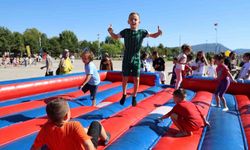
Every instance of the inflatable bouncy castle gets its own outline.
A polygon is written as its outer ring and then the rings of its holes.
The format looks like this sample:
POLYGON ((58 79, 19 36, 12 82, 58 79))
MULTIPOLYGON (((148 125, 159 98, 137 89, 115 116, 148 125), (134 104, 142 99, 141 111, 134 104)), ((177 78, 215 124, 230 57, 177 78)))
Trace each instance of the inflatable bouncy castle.
MULTIPOLYGON (((0 149, 7 150, 25 150, 30 149, 40 128, 47 120, 45 108, 46 104, 46 99, 51 97, 60 96, 67 98, 71 111, 72 120, 79 121, 84 127, 88 127, 92 121, 96 120, 101 122, 106 130, 110 131, 111 137, 110 143, 106 146, 99 145, 97 149, 118 150, 141 150, 145 149, 164 150, 168 149, 173 150, 193 150, 197 149, 212 150, 234 150, 247 149, 250 142, 250 83, 232 83, 229 88, 225 97, 230 111, 224 112, 219 108, 210 105, 215 102, 213 93, 216 87, 216 81, 208 78, 196 78, 192 77, 184 79, 182 87, 186 89, 187 96, 186 99, 202 106, 207 119, 211 125, 210 129, 206 127, 194 132, 192 136, 184 137, 173 137, 172 134, 176 131, 176 127, 172 123, 171 119, 166 119, 162 122, 156 124, 155 119, 169 112, 175 105, 172 98, 173 88, 159 84, 158 76, 152 73, 141 74, 141 79, 137 99, 138 103, 136 107, 131 107, 131 96, 128 96, 125 104, 122 106, 118 103, 122 95, 122 80, 121 72, 100 72, 101 82, 99 86, 96 98, 97 102, 97 106, 93 107, 90 100, 89 93, 84 93, 78 89, 85 77, 84 73, 80 73, 65 75, 17 80, 0 82, 0 149)), ((132 93, 133 89, 133 83, 128 83, 128 93, 132 93)))

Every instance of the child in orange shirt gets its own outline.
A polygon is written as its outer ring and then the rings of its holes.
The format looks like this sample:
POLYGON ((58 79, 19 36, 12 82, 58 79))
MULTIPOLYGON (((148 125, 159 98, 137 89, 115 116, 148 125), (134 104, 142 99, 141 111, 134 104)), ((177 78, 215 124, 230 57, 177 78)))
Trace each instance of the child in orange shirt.
POLYGON ((189 136, 193 134, 192 132, 195 131, 199 130, 200 128, 205 126, 208 125, 209 127, 209 123, 208 122, 203 115, 198 107, 193 103, 185 100, 186 94, 184 90, 180 89, 174 91, 173 96, 174 101, 176 104, 170 112, 158 119, 158 121, 160 121, 166 118, 171 117, 171 118, 173 122, 180 131, 180 132, 175 135, 176 137, 189 136))
POLYGON ((110 138, 110 134, 106 132, 102 125, 98 121, 93 121, 88 129, 83 128, 79 122, 75 121, 69 121, 71 115, 69 106, 67 102, 62 98, 56 98, 48 103, 46 107, 47 117, 48 115, 48 121, 42 128, 39 132, 31 149, 31 150, 35 150, 39 149, 44 146, 51 150, 70 150, 68 149, 77 150, 95 150, 98 145, 98 141, 99 137, 104 142, 104 146, 108 144, 110 138))

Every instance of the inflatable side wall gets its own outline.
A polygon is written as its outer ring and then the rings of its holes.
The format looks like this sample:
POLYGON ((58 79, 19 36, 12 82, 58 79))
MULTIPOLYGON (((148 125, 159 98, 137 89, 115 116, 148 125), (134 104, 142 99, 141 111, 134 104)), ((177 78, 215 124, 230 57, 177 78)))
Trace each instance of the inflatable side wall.
MULTIPOLYGON (((192 90, 197 91, 208 91, 213 93, 215 90, 218 84, 218 81, 214 80, 210 78, 200 77, 197 77, 193 78, 187 78, 183 79, 183 80, 182 84, 183 88, 192 90)), ((239 94, 246 95, 249 97, 250 97, 250 84, 248 83, 231 83, 227 92, 228 93, 236 95, 236 94, 239 95, 239 94)))
MULTIPOLYGON (((0 83, 0 101, 22 97, 27 96, 49 92, 57 90, 65 89, 80 86, 83 82, 85 77, 84 73, 75 73, 77 74, 63 75, 50 77, 32 78, 30 79, 7 81, 0 83)), ((107 72, 103 71, 101 72, 100 73, 100 77, 102 81, 107 80, 114 82, 117 81, 122 81, 122 76, 121 72, 107 72)), ((149 74, 142 74, 140 83, 143 84, 152 86, 156 85, 157 76, 151 73, 147 73, 149 74)), ((128 80, 133 83, 133 81, 132 77, 128 80)))

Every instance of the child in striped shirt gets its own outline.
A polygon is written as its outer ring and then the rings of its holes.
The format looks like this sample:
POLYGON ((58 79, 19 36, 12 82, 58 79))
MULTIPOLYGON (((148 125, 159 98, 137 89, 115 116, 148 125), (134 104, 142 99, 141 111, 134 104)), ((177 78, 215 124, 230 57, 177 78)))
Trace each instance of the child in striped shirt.
POLYGON ((129 75, 134 77, 134 90, 132 100, 132 106, 136 106, 137 102, 136 101, 136 97, 139 85, 140 67, 140 51, 144 37, 151 37, 156 38, 162 34, 162 32, 158 25, 158 32, 157 32, 153 34, 148 33, 148 31, 143 29, 138 29, 138 27, 140 23, 140 17, 138 13, 136 12, 131 12, 128 19, 128 23, 131 27, 123 30, 118 34, 113 33, 112 24, 108 29, 108 31, 112 38, 116 39, 123 38, 124 38, 125 49, 124 54, 122 65, 122 73, 123 79, 122 83, 123 91, 123 96, 120 101, 121 106, 125 103, 127 91, 126 90, 129 75))

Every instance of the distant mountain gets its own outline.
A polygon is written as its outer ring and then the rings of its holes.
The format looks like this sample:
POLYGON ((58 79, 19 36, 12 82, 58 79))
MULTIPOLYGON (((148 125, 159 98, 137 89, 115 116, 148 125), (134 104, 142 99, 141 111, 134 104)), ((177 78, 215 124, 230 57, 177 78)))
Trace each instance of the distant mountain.
POLYGON ((194 45, 193 44, 192 49, 194 52, 200 51, 209 52, 215 52, 217 48, 217 52, 225 52, 226 50, 230 50, 230 49, 219 43, 218 42, 218 46, 216 43, 205 43, 203 44, 194 45))
POLYGON ((250 50, 250 49, 235 49, 235 51, 234 49, 235 53, 239 54, 243 54, 248 52, 249 54, 250 50))

